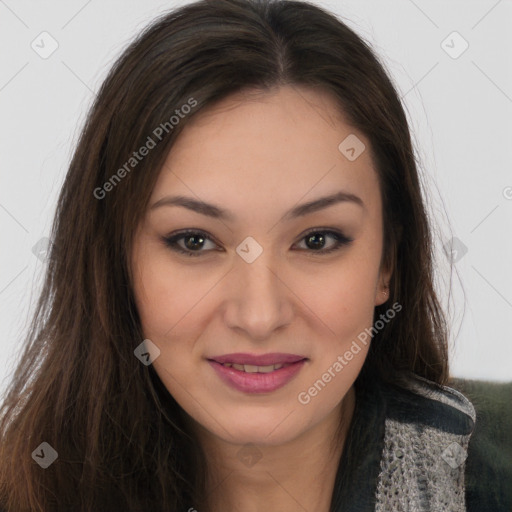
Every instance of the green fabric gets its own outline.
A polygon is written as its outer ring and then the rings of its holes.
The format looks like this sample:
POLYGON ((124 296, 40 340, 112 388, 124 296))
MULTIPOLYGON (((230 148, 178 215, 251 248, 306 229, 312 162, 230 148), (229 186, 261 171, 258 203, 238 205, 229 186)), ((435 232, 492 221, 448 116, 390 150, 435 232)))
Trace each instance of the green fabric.
POLYGON ((463 393, 474 405, 476 412, 476 423, 469 445, 465 476, 467 508, 468 512, 512 512, 512 382, 503 383, 498 382, 452 378, 447 385, 463 393))

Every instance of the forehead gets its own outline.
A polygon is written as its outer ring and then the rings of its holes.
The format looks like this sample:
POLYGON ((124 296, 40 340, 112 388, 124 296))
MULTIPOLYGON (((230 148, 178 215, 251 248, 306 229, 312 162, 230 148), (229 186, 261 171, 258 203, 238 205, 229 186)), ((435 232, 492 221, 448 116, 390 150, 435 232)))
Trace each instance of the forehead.
POLYGON ((287 86, 269 92, 245 91, 229 97, 201 111, 185 125, 168 156, 154 190, 154 200, 169 192, 184 193, 219 204, 228 200, 231 205, 261 207, 263 198, 268 202, 276 199, 289 204, 327 194, 337 190, 345 190, 375 201, 378 193, 378 181, 373 165, 369 143, 365 136, 344 121, 343 115, 334 99, 325 91, 287 86), (343 153, 345 140, 356 146, 359 156, 351 160, 343 153))

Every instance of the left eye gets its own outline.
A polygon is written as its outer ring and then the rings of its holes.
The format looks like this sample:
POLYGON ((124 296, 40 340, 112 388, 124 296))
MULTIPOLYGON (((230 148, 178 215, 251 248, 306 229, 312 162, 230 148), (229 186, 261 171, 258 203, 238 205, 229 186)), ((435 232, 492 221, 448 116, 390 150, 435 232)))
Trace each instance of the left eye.
POLYGON ((300 240, 305 240, 307 245, 312 243, 314 248, 312 252, 317 252, 321 254, 326 254, 337 250, 344 246, 348 245, 354 240, 336 231, 316 229, 316 230, 311 231, 300 240), (334 239, 334 243, 328 248, 318 247, 319 244, 324 244, 327 237, 334 239))
MULTIPOLYGON (((213 248, 209 250, 215 250, 216 245, 209 236, 200 231, 193 231, 190 230, 167 237, 163 237, 164 244, 173 250, 188 256, 201 256, 201 253, 208 252, 202 250, 206 241, 213 243, 213 248), (183 240, 187 240, 183 245, 179 244, 183 240)), ((315 229, 306 234, 301 240, 308 244, 312 244, 313 249, 307 252, 323 254, 329 253, 339 249, 343 246, 349 245, 353 240, 336 231, 321 229, 315 229), (326 250, 323 246, 328 238, 334 239, 334 244, 326 250)))

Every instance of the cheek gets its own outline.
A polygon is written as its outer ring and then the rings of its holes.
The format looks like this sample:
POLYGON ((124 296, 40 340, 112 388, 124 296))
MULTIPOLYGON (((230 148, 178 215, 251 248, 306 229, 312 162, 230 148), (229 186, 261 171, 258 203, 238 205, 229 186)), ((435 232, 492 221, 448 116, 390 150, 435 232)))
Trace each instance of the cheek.
POLYGON ((134 277, 134 288, 135 300, 142 326, 144 337, 151 340, 160 349, 160 354, 152 363, 160 379, 171 394, 177 399, 186 399, 187 393, 184 389, 190 390, 193 383, 194 365, 193 351, 198 332, 198 317, 201 297, 208 291, 207 283, 196 279, 195 286, 190 286, 191 278, 186 271, 182 272, 172 269, 165 255, 149 254, 147 250, 143 258, 139 256, 134 277))
POLYGON ((368 326, 373 321, 376 282, 378 273, 376 263, 355 256, 344 260, 337 265, 333 265, 324 271, 316 274, 314 278, 306 277, 298 290, 299 282, 295 283, 294 290, 317 317, 335 334, 338 339, 345 339, 357 330, 368 326))
POLYGON ((184 335, 183 331, 190 322, 198 316, 198 309, 214 283, 205 275, 198 279, 197 270, 184 268, 178 269, 173 267, 164 255, 147 256, 139 261, 134 279, 135 298, 145 335, 160 338, 168 336, 175 336, 179 330, 184 335))

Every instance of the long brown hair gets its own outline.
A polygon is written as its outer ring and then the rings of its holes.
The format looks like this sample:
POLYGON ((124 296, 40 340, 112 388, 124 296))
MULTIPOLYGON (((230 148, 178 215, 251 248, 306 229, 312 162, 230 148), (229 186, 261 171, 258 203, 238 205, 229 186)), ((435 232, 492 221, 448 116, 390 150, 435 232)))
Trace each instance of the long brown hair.
POLYGON ((375 308, 375 319, 397 301, 404 310, 375 335, 363 370, 391 383, 401 371, 411 371, 442 385, 448 378, 447 324, 433 286, 433 244, 406 117, 394 86, 370 46, 337 17, 310 3, 290 0, 203 0, 180 7, 158 18, 122 53, 104 82, 86 120, 59 197, 53 225, 45 281, 22 353, 0 412, 0 501, 10 511, 85 510, 186 510, 193 505, 194 491, 204 483, 201 449, 190 433, 182 410, 165 389, 152 368, 141 363, 132 352, 144 339, 132 292, 129 257, 135 230, 142 218, 161 167, 180 131, 204 108, 242 89, 268 91, 286 84, 329 90, 348 122, 368 137, 383 197, 384 260, 393 270, 388 302, 375 308), (57 451, 58 459, 44 470, 36 462, 33 453, 44 441, 57 451), (144 157, 133 156, 143 146, 149 149, 144 157))

